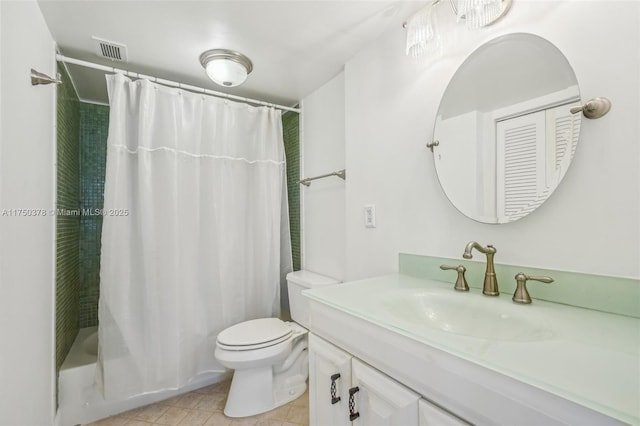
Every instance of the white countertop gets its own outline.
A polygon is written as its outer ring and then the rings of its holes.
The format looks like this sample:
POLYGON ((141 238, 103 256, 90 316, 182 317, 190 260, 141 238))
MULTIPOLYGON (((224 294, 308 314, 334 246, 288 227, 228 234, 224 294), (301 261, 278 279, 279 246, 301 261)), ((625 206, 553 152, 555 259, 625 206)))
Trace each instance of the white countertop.
MULTIPOLYGON (((520 305, 512 303, 510 294, 502 294, 498 297, 483 296, 477 288, 467 293, 453 291, 453 284, 395 274, 305 291, 305 296, 420 342, 544 390, 625 422, 640 425, 640 319, 536 300, 530 305, 520 305), (439 297, 464 298, 465 303, 505 313, 505 321, 526 319, 526 333, 519 335, 494 329, 490 337, 480 338, 445 330, 424 324, 429 320, 419 321, 408 320, 405 314, 397 314, 403 303, 398 295, 428 298, 431 293, 439 297)), ((469 312, 450 312, 451 315, 471 315, 469 312)), ((407 302, 407 309, 416 309, 415 304, 407 302)))

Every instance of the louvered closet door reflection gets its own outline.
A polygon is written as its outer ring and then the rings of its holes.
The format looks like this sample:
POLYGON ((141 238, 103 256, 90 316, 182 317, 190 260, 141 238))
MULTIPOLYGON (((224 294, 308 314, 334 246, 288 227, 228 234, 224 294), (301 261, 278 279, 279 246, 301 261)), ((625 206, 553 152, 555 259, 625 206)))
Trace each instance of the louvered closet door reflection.
POLYGON ((546 110, 547 166, 547 171, 546 186, 551 189, 556 187, 566 172, 572 159, 576 149, 580 131, 581 119, 580 114, 571 114, 570 109, 573 105, 564 105, 546 110))
POLYGON ((567 104, 537 112, 497 122, 496 126, 497 140, 497 200, 498 222, 503 223, 521 218, 537 208, 557 186, 565 174, 574 155, 578 140, 581 122, 579 114, 570 114, 571 105, 567 104))
POLYGON ((496 127, 497 139, 497 201, 498 223, 504 223, 522 217, 537 207, 542 201, 541 195, 546 191, 545 144, 545 112, 541 111, 498 122, 496 127))

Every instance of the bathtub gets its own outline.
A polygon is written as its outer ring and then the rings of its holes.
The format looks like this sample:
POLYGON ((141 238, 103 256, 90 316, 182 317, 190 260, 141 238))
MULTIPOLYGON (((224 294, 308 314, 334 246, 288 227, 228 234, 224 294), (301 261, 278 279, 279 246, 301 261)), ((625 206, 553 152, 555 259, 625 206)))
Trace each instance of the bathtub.
POLYGON ((58 381, 58 409, 55 425, 60 426, 71 426, 87 423, 145 405, 224 380, 231 375, 225 371, 203 373, 196 377, 191 382, 180 389, 149 393, 119 401, 105 401, 94 384, 94 378, 97 360, 98 338, 97 327, 81 328, 60 370, 58 381))

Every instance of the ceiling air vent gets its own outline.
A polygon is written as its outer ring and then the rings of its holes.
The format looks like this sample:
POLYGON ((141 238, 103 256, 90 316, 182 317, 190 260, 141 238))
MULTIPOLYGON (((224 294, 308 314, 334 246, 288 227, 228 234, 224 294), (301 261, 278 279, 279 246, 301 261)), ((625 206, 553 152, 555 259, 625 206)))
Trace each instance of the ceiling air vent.
POLYGON ((92 37, 95 45, 96 54, 100 57, 106 58, 114 61, 127 62, 127 54, 126 45, 118 43, 113 42, 96 37, 92 37))

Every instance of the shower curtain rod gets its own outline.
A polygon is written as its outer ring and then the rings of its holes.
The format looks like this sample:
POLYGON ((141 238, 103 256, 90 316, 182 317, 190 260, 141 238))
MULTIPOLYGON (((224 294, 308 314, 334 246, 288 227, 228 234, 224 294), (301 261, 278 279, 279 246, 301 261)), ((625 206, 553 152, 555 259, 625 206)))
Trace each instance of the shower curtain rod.
POLYGON ((271 107, 282 110, 300 113, 300 108, 290 107, 267 102, 239 96, 229 94, 186 84, 160 78, 113 67, 102 65, 57 54, 56 57, 57 61, 72 64, 103 71, 123 74, 135 78, 144 78, 166 86, 174 87, 198 93, 202 93, 213 96, 254 104, 271 107))

